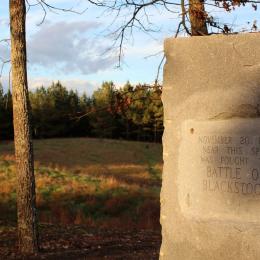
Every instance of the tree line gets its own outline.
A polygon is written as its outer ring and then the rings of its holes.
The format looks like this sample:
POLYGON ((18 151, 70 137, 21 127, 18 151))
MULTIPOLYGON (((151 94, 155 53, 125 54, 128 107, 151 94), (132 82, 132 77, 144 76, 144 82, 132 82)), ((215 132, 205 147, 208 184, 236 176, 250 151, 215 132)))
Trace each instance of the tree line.
MULTIPOLYGON (((161 93, 162 87, 158 85, 153 85, 141 84, 134 86, 128 82, 121 88, 116 87, 114 83, 110 82, 104 82, 90 97, 85 94, 81 95, 76 91, 68 89, 59 82, 53 84, 46 88, 42 86, 33 91, 29 92, 32 115, 32 133, 34 138, 73 137, 91 137, 120 139, 155 142, 160 142, 163 131, 163 108, 161 98, 161 93)), ((9 139, 13 139, 13 129, 12 94, 9 90, 6 94, 1 86, 0 91, 0 113, 1 117, 0 134, 0 139, 4 140, 9 139)))

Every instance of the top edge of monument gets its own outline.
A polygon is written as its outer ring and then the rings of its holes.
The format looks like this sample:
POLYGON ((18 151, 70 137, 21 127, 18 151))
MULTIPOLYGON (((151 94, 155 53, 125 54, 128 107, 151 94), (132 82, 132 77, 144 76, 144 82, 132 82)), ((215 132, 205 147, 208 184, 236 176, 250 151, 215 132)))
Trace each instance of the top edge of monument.
MULTIPOLYGON (((173 45, 180 44, 192 44, 196 42, 206 43, 215 42, 219 40, 222 41, 225 39, 228 42, 233 42, 237 40, 241 41, 242 40, 252 39, 260 41, 260 32, 245 32, 247 33, 242 32, 243 33, 218 34, 214 34, 202 36, 196 36, 188 37, 190 36, 176 37, 170 37, 165 39, 164 42, 164 49, 166 50, 173 46, 173 45)), ((259 44, 260 42, 256 42, 256 44, 259 44)))

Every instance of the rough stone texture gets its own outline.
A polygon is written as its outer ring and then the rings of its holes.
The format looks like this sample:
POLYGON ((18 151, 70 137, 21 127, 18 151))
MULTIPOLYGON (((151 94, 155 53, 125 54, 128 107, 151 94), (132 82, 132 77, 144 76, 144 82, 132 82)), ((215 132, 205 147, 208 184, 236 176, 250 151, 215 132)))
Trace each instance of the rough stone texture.
POLYGON ((166 64, 164 68, 164 82, 163 95, 165 130, 163 140, 164 154, 163 184, 161 194, 161 219, 163 240, 160 255, 161 259, 185 260, 226 259, 260 259, 260 138, 260 33, 252 33, 228 36, 223 35, 219 36, 167 39, 165 43, 166 64), (225 167, 226 172, 219 173, 220 167, 225 167))

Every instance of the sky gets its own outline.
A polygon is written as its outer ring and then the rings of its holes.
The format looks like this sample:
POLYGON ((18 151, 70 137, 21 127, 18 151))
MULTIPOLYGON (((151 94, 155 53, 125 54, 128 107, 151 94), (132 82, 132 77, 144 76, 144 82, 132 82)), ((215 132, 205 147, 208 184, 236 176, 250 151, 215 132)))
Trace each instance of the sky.
MULTIPOLYGON (((81 14, 60 11, 48 12, 44 20, 44 13, 39 6, 31 7, 27 14, 26 28, 27 34, 28 72, 29 90, 42 86, 49 86, 54 81, 60 80, 67 88, 76 90, 81 94, 85 92, 90 95, 105 81, 112 81, 118 86, 123 86, 128 80, 133 84, 154 82, 157 75, 157 70, 163 55, 163 42, 165 38, 174 37, 178 24, 180 11, 178 7, 174 8, 174 13, 167 13, 160 9, 153 8, 149 9, 149 24, 146 16, 141 17, 146 25, 155 32, 144 33, 137 28, 133 29, 133 34, 128 36, 123 45, 122 65, 118 69, 118 49, 113 48, 115 31, 126 19, 129 10, 121 13, 114 22, 115 13, 108 12, 100 7, 91 5, 85 0, 49 0, 45 1, 54 6, 67 9, 71 8, 78 12, 86 11, 81 14)), ((231 25, 234 30, 250 29, 254 20, 258 20, 260 16, 260 10, 254 11, 251 6, 239 8, 230 13, 210 7, 206 9, 221 22, 231 25)), ((1 0, 0 13, 0 40, 9 38, 9 0, 1 0)), ((0 42, 0 58, 8 61, 10 49, 5 42, 0 42)), ((3 71, 1 81, 6 91, 8 87, 10 66, 6 64, 3 71)), ((162 81, 162 70, 158 79, 162 81)), ((37 0, 29 0, 31 4, 37 0)), ((181 32, 180 37, 186 37, 181 32)))

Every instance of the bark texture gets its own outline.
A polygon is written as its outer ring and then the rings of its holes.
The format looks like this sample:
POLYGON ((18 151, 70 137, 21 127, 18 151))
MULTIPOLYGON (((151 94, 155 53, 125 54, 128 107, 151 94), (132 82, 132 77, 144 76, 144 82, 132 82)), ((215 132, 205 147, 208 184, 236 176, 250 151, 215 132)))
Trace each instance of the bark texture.
POLYGON ((191 35, 194 36, 200 36, 207 35, 208 33, 208 31, 206 21, 207 15, 205 11, 204 2, 204 0, 189 0, 189 15, 191 27, 191 35))
POLYGON ((10 16, 11 44, 12 85, 13 97, 13 109, 14 131, 17 181, 17 210, 18 232, 18 241, 19 249, 22 254, 27 254, 36 253, 38 250, 38 236, 36 216, 36 207, 35 184, 32 142, 30 124, 30 109, 27 80, 26 55, 26 34, 25 27, 26 11, 25 0, 9 0, 10 16))

